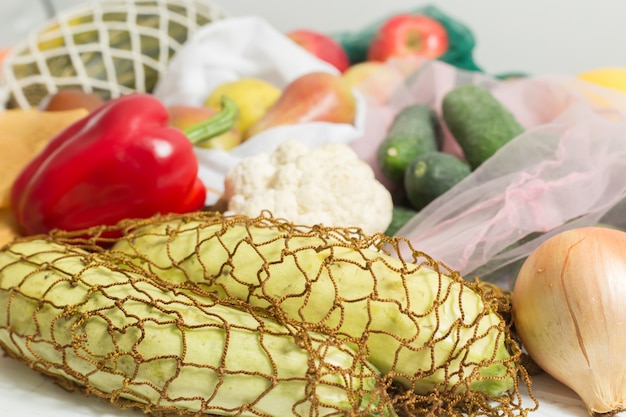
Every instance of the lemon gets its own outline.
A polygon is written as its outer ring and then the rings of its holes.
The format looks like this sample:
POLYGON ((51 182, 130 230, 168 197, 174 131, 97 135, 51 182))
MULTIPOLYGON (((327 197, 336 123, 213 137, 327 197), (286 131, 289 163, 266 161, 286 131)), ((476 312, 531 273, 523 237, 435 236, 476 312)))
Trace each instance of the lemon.
POLYGON ((590 70, 577 75, 579 79, 605 87, 610 88, 626 93, 626 68, 612 67, 607 68, 602 68, 590 70))
POLYGON ((221 102, 222 96, 226 95, 236 102, 239 108, 239 119, 236 128, 243 134, 258 120, 259 120, 278 99, 281 93, 280 89, 274 85, 264 80, 255 78, 243 78, 238 80, 224 83, 213 90, 205 102, 205 106, 217 109, 221 109, 221 102))

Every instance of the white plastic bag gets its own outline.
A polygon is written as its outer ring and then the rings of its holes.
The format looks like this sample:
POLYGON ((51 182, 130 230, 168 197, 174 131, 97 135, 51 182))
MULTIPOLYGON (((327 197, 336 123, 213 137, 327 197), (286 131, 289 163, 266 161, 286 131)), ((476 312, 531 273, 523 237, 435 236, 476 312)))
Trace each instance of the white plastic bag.
MULTIPOLYGON (((443 95, 456 85, 472 83, 485 86, 513 112, 526 129, 525 133, 512 140, 464 180, 418 213, 396 234, 410 240, 413 248, 424 252, 466 276, 476 275, 494 280, 505 287, 513 285, 515 261, 520 261, 549 236, 569 228, 594 225, 601 221, 626 223, 626 216, 620 216, 621 204, 626 194, 626 95, 591 85, 571 77, 544 76, 501 81, 479 73, 468 73, 438 62, 419 64, 416 70, 383 105, 370 104, 368 115, 390 122, 397 111, 408 104, 419 101, 430 103, 440 112, 443 95)), ((362 158, 375 165, 375 150, 387 126, 378 126, 367 131, 367 135, 352 144, 362 158)), ((453 154, 460 151, 447 131, 446 149, 453 154)))
MULTIPOLYGON (((155 94, 167 105, 178 104, 201 105, 213 89, 223 83, 246 77, 261 78, 281 88, 296 78, 307 73, 318 71, 338 73, 335 67, 315 57, 259 17, 233 17, 212 23, 202 28, 182 46, 170 63, 168 70, 155 89, 155 94)), ((211 191, 206 199, 209 205, 223 193, 223 183, 226 172, 242 159, 260 152, 270 152, 286 140, 299 140, 311 148, 333 141, 348 143, 362 135, 366 107, 357 93, 357 116, 354 124, 346 124, 319 122, 297 124, 270 129, 253 136, 231 151, 195 148, 200 165, 199 176, 211 191)))

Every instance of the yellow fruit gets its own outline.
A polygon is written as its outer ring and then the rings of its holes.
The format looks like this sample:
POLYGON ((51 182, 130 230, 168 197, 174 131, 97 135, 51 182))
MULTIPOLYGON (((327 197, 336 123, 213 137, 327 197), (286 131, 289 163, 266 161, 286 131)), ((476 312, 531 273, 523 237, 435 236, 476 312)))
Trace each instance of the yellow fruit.
POLYGON ((590 70, 577 75, 579 79, 605 87, 610 88, 626 93, 626 68, 610 67, 608 68, 602 68, 590 70))
POLYGON ((358 86, 383 68, 385 64, 381 62, 377 61, 365 61, 363 62, 357 63, 349 67, 342 75, 343 79, 347 82, 350 87, 354 88, 358 86))
POLYGON ((274 104, 281 94, 281 89, 268 82, 260 79, 252 78, 243 78, 235 81, 224 83, 213 90, 205 102, 205 106, 216 109, 221 109, 221 97, 226 95, 236 102, 239 107, 239 120, 236 126, 239 131, 244 134, 250 126, 256 122, 274 104))
MULTIPOLYGON (((47 51, 56 49, 66 47, 66 41, 64 36, 58 36, 68 29, 62 28, 59 22, 53 22, 39 33, 38 40, 38 49, 41 51, 47 51)), ((81 25, 85 24, 93 26, 93 15, 88 14, 85 16, 81 16, 69 17, 66 23, 66 27, 72 29, 77 28, 81 25)), ((93 42, 95 36, 97 36, 97 30, 93 29, 90 31, 83 31, 82 29, 73 36, 73 40, 76 44, 93 42)))
POLYGON ((365 96, 374 99, 374 101, 380 104, 386 103, 389 99, 394 91, 400 86, 403 81, 402 74, 398 72, 398 68, 389 66, 382 62, 376 61, 365 61, 353 65, 342 74, 342 78, 350 87, 355 89, 365 96))

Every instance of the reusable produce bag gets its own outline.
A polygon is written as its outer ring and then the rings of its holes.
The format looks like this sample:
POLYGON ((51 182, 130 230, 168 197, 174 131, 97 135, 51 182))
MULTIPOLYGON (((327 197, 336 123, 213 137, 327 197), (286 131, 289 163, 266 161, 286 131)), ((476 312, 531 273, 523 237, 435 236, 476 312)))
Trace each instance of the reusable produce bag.
MULTIPOLYGON (((247 77, 260 78, 282 88, 301 75, 317 71, 338 73, 334 67, 309 53, 261 18, 253 16, 228 18, 203 27, 186 42, 173 58, 167 71, 156 86, 155 95, 168 105, 176 104, 201 105, 214 88, 223 83, 247 77)), ((207 203, 214 201, 222 194, 225 173, 243 158, 262 152, 270 152, 287 140, 297 140, 312 148, 333 141, 347 143, 363 135, 364 105, 357 92, 357 115, 354 124, 319 122, 303 123, 277 127, 255 135, 230 151, 197 148, 196 153, 200 163, 200 177, 213 192, 209 194, 207 203)))
POLYGON ((63 11, 31 32, 27 37, 10 49, 2 64, 2 73, 0 77, 0 98, 2 106, 8 108, 28 108, 39 105, 44 98, 62 88, 72 87, 95 93, 105 99, 114 98, 130 92, 152 92, 156 82, 166 69, 170 58, 196 29, 227 16, 220 8, 205 0, 99 0, 85 2, 63 11))
MULTIPOLYGON (((602 222, 621 227, 626 226, 621 203, 626 195, 626 96, 618 92, 589 84, 572 77, 550 75, 521 78, 503 81, 481 73, 462 70, 441 62, 391 61, 386 65, 400 75, 407 74, 402 83, 395 82, 393 93, 382 103, 368 99, 368 123, 363 137, 351 144, 359 156, 376 168, 375 151, 393 117, 405 105, 417 102, 431 103, 440 114, 442 97, 453 87, 464 84, 475 84, 487 87, 515 116, 527 131, 512 140, 462 181, 422 210, 398 231, 397 235, 409 239, 414 247, 442 261, 468 278, 473 275, 496 282, 506 288, 512 286, 517 266, 532 250, 549 237, 569 228, 592 225, 602 222), (416 70, 412 73, 406 69, 411 66, 416 70)), ((444 150, 462 157, 462 151, 449 132, 445 129, 444 150)), ((368 85, 364 84, 360 90, 368 98, 368 85)))

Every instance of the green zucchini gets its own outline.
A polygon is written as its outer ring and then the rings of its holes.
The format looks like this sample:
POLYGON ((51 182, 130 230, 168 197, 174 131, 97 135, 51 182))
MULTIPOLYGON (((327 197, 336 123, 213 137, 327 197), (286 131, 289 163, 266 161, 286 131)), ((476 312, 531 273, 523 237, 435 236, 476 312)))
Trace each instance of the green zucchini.
POLYGON ((0 346, 11 356, 63 383, 121 406, 139 408, 150 414, 268 416, 364 415, 370 413, 393 414, 390 403, 379 401, 386 393, 378 385, 378 371, 351 348, 304 328, 279 324, 266 313, 240 302, 229 303, 212 296, 169 285, 152 275, 103 254, 89 253, 79 248, 35 238, 5 246, 0 252, 0 346))
POLYGON ((366 238, 360 240, 321 228, 300 228, 266 217, 252 219, 242 216, 224 218, 218 213, 196 213, 192 215, 153 221, 148 225, 131 230, 114 244, 111 251, 128 255, 130 261, 172 283, 197 287, 225 298, 238 298, 258 307, 275 309, 287 319, 320 329, 326 334, 341 335, 349 340, 365 341, 370 361, 378 369, 417 393, 475 391, 498 397, 514 387, 507 363, 511 356, 507 349, 505 323, 464 280, 434 263, 422 262, 411 263, 373 249, 377 241, 366 238))

